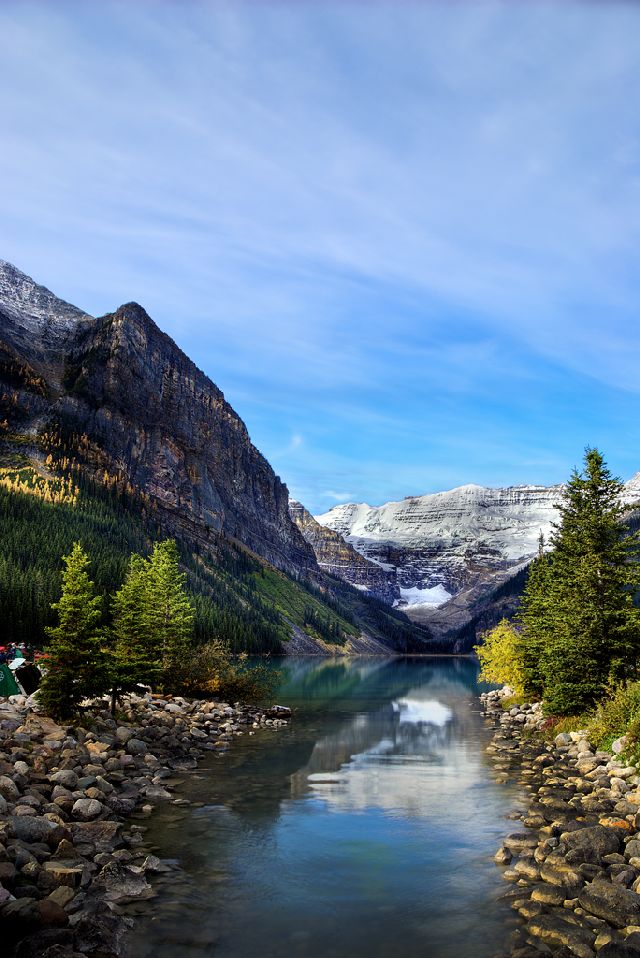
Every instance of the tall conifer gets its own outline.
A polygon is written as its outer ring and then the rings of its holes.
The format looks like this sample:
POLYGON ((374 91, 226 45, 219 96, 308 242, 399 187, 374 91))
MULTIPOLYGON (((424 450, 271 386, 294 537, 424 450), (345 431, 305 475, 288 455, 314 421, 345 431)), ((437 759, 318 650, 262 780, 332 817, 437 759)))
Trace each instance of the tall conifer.
POLYGON ((621 502, 624 483, 613 477, 597 449, 586 449, 583 472, 574 470, 559 507, 560 521, 554 525, 551 541, 553 548, 546 574, 524 603, 523 618, 533 642, 541 641, 539 648, 547 711, 558 714, 576 714, 592 704, 611 681, 620 682, 637 676, 640 657, 640 613, 633 601, 640 582, 640 542, 637 534, 630 534, 624 522, 625 509, 621 502), (536 602, 539 608, 540 624, 535 626, 536 602))
POLYGON ((517 619, 522 630, 521 663, 524 678, 525 694, 537 698, 542 696, 544 684, 544 676, 542 670, 542 658, 544 649, 550 644, 554 633, 553 579, 550 554, 546 551, 544 535, 540 533, 537 556, 530 565, 521 605, 517 619))
POLYGON ((162 661, 162 682, 164 687, 171 687, 175 682, 182 663, 192 644, 195 613, 192 603, 186 591, 186 574, 180 570, 178 549, 175 540, 169 539, 155 544, 148 562, 147 577, 148 589, 144 609, 144 624, 157 646, 162 661))
POLYGON ((162 660, 161 649, 157 636, 150 630, 146 613, 150 599, 149 562, 136 554, 132 554, 125 579, 121 587, 115 594, 112 601, 111 655, 112 659, 112 711, 114 711, 118 694, 131 689, 140 684, 155 684, 162 671, 162 660))
POLYGON ((46 671, 39 692, 39 700, 47 712, 56 718, 64 718, 72 716, 83 698, 103 693, 109 686, 109 671, 107 657, 104 651, 100 627, 102 599, 95 595, 95 587, 87 572, 90 561, 80 544, 76 541, 70 554, 63 557, 62 592, 59 600, 51 606, 58 614, 58 625, 45 629, 49 639, 47 647, 46 671))

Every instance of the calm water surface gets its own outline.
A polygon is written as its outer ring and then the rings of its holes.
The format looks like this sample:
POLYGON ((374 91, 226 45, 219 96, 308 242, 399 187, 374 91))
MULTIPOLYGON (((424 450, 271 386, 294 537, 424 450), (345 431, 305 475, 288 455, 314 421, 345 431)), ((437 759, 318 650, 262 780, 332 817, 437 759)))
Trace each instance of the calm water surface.
POLYGON ((510 909, 498 899, 503 885, 491 858, 510 824, 504 819, 520 799, 515 787, 496 784, 483 749, 490 735, 479 713, 476 665, 466 660, 356 658, 346 660, 287 659, 278 700, 296 710, 288 729, 242 736, 224 756, 210 756, 197 772, 186 777, 179 793, 201 806, 159 808, 146 835, 161 856, 177 859, 184 871, 157 885, 158 897, 137 920, 131 948, 132 958, 283 958, 455 958, 489 958, 498 952, 510 928, 510 909))

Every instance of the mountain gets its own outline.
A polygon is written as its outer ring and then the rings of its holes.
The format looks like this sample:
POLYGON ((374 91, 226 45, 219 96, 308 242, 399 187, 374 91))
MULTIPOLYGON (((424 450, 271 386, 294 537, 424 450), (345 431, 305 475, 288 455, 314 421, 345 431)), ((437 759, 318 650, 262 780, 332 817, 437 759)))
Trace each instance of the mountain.
MULTIPOLYGON (((474 485, 466 485, 449 491, 414 497, 376 507, 353 503, 336 506, 326 513, 315 517, 317 522, 338 534, 365 558, 376 563, 386 574, 390 587, 397 586, 400 594, 396 604, 414 621, 428 624, 435 636, 448 639, 453 650, 464 651, 474 643, 476 630, 494 624, 496 617, 513 611, 524 581, 523 571, 536 553, 540 534, 548 537, 563 487, 531 485, 492 489, 474 485), (474 622, 477 628, 470 631, 469 624, 474 622)), ((626 484, 624 500, 628 504, 640 500, 640 477, 639 473, 626 484)), ((350 582, 359 583, 353 575, 358 566, 352 566, 350 582)))
POLYGON ((395 582, 378 563, 364 557, 338 533, 316 521, 301 503, 290 499, 289 508, 291 517, 313 550, 320 568, 348 582, 367 593, 393 606, 400 599, 400 590, 395 582))
MULTIPOLYGON (((136 544, 164 534, 178 538, 192 586, 208 607, 207 621, 221 622, 220 603, 244 624, 240 646, 249 631, 249 611, 259 610, 259 628, 272 635, 272 650, 292 640, 306 650, 349 649, 388 649, 398 639, 401 648, 425 642, 429 633, 412 626, 403 616, 368 607, 366 596, 323 573, 310 546, 289 514, 289 491, 251 442, 245 425, 218 388, 153 321, 141 306, 132 302, 98 319, 68 304, 5 261, 0 262, 0 482, 5 495, 38 494, 46 508, 57 507, 52 535, 64 541, 64 531, 80 522, 114 567, 120 562, 94 519, 108 506, 111 523, 130 530, 136 544), (377 624, 391 621, 393 640, 377 624), (76 514, 61 526, 63 516, 73 508, 76 514)), ((27 561, 17 551, 10 559, 6 575, 17 581, 17 567, 27 561)))

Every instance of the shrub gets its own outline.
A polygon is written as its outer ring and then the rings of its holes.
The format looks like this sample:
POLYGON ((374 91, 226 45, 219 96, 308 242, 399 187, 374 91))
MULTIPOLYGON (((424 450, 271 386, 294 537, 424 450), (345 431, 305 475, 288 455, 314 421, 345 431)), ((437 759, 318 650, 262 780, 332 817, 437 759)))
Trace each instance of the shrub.
POLYGON ((589 740, 597 747, 603 746, 608 747, 612 741, 626 733, 631 726, 636 726, 640 719, 640 681, 624 686, 620 686, 612 690, 608 696, 601 702, 588 724, 587 729, 589 740))
POLYGON ((571 732, 584 731, 593 717, 589 715, 581 714, 573 716, 552 716, 546 717, 540 728, 540 732, 545 739, 551 741, 559 734, 565 732, 571 732))
POLYGON ((524 647, 521 634, 508 619, 503 619, 500 623, 482 636, 484 642, 474 648, 481 664, 480 679, 492 683, 509 685, 513 690, 514 697, 521 700, 525 692, 525 676, 523 671, 524 647))
POLYGON ((281 677, 279 672, 263 664, 251 664, 246 654, 232 656, 227 644, 219 640, 214 640, 195 649, 182 664, 176 680, 184 694, 196 697, 213 697, 230 701, 261 703, 272 699, 281 677))

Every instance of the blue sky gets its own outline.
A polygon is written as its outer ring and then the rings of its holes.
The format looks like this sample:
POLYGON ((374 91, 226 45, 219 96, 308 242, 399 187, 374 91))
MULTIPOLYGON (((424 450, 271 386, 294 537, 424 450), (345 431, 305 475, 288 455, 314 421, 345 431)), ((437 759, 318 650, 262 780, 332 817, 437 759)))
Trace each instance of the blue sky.
POLYGON ((563 481, 587 444, 599 444, 615 471, 626 478, 640 469, 640 4, 610 2, 303 2, 46 2, 4 0, 0 5, 1 150, 0 255, 95 316, 135 299, 218 384, 247 424, 252 438, 298 498, 316 513, 347 499, 376 503, 471 482, 491 485, 563 481))

